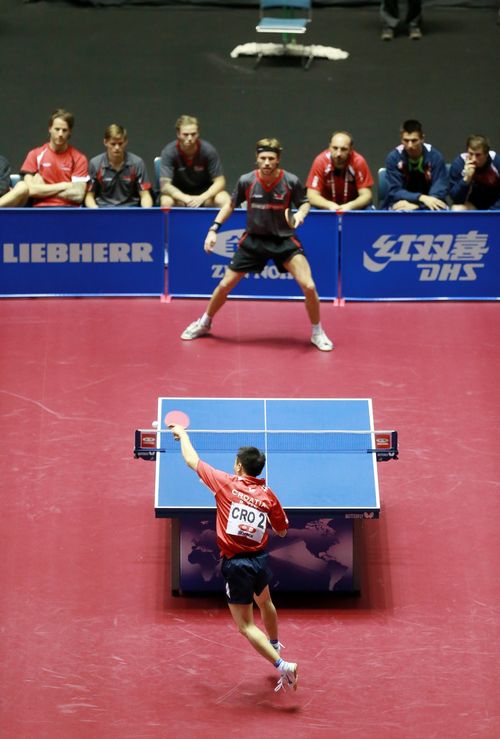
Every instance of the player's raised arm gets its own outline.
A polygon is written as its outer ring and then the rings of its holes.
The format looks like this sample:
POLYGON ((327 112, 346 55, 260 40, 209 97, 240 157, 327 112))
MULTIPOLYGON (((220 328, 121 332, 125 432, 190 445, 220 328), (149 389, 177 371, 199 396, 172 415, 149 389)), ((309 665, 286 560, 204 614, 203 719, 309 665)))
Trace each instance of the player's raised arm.
POLYGON ((180 440, 181 448, 181 452, 185 462, 191 469, 196 470, 200 457, 194 448, 186 431, 181 425, 174 425, 170 427, 175 439, 180 440))

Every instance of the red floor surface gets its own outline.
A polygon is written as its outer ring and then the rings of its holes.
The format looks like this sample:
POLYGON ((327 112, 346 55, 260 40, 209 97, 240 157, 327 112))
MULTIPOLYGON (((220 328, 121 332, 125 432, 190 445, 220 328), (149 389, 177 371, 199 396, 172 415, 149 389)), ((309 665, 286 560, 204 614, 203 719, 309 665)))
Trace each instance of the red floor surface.
POLYGON ((10 739, 159 739, 165 737, 332 737, 426 739, 500 737, 499 662, 500 459, 498 454, 500 337, 500 306, 496 304, 350 304, 343 308, 323 305, 323 322, 337 345, 333 354, 322 354, 309 345, 307 320, 301 303, 231 302, 218 317, 213 336, 186 343, 177 339, 184 326, 199 313, 204 303, 147 299, 2 300, 1 304, 0 418, 2 423, 0 532, 2 563, 0 578, 1 654, 1 736, 10 739), (400 430, 401 460, 380 466, 382 517, 365 523, 362 596, 324 601, 301 596, 280 605, 281 639, 286 645, 284 656, 300 663, 300 687, 296 694, 273 694, 274 670, 252 651, 233 626, 222 598, 173 598, 169 592, 169 522, 153 518, 153 465, 132 458, 133 428, 149 425, 156 413, 156 398, 161 394, 249 397, 373 397, 376 425, 400 430))

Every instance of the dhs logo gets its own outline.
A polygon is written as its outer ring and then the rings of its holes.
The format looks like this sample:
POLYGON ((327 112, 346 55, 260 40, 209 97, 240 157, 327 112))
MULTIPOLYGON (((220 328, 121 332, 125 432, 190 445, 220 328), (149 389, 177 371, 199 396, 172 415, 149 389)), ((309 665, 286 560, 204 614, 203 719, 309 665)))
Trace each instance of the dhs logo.
POLYGON ((432 282, 437 281, 476 281, 480 270, 485 267, 485 258, 490 249, 487 233, 481 233, 476 230, 472 230, 466 233, 448 234, 383 234, 372 244, 369 250, 363 252, 363 267, 369 272, 380 273, 389 265, 412 265, 418 272, 420 281, 432 282))

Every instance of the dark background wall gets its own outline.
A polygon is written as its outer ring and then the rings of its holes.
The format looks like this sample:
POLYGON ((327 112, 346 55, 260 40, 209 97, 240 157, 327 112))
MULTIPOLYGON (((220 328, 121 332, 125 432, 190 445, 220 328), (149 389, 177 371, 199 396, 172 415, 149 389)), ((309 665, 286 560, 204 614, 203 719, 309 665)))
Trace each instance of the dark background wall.
MULTIPOLYGON (((107 6, 140 5, 144 6, 159 5, 173 5, 180 6, 187 5, 212 6, 217 5, 250 7, 259 5, 259 0, 66 0, 66 2, 77 5, 107 6)), ((437 6, 453 6, 477 8, 492 7, 498 5, 498 0, 422 0, 426 8, 437 6)), ((376 6, 380 4, 380 0, 314 0, 314 6, 338 6, 345 7, 368 6, 376 6)), ((60 3, 65 0, 45 0, 47 2, 60 3)), ((24 0, 24 2, 38 2, 38 0, 24 0)))
POLYGON ((62 105, 77 114, 73 143, 91 157, 102 150, 102 131, 109 122, 120 122, 129 129, 130 149, 144 157, 152 170, 152 159, 174 135, 174 121, 182 112, 199 116, 203 134, 219 148, 230 188, 240 173, 253 167, 253 143, 262 136, 278 136, 285 145, 284 165, 304 178, 312 159, 327 143, 332 128, 351 129, 357 148, 367 157, 373 171, 383 164, 386 153, 398 140, 398 128, 402 119, 415 116, 423 121, 429 141, 442 150, 447 161, 463 149, 465 137, 472 132, 484 132, 500 147, 500 97, 498 93, 500 35, 496 7, 447 7, 425 4, 424 39, 412 43, 405 35, 388 44, 379 41, 380 27, 377 5, 317 7, 305 42, 337 47, 350 53, 345 61, 316 60, 306 72, 297 60, 266 60, 255 70, 253 57, 230 58, 230 52, 237 44, 258 40, 254 29, 257 16, 256 7, 157 6, 93 7, 55 2, 26 4, 16 0, 3 0, 0 12, 0 57, 2 73, 2 110, 0 118, 0 151, 10 159, 14 171, 18 170, 27 151, 46 140, 47 119, 51 109, 62 105))

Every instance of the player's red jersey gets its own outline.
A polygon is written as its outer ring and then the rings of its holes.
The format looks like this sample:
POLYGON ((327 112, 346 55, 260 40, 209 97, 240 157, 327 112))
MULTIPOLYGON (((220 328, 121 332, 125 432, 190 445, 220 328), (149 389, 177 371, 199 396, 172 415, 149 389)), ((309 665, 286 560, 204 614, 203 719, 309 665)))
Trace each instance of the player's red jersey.
POLYGON ((335 170, 331 157, 331 151, 327 149, 317 156, 313 162, 305 187, 318 191, 324 198, 340 205, 352 201, 358 196, 360 188, 368 188, 373 186, 373 179, 366 160, 357 152, 352 150, 346 168, 342 170, 335 170))
POLYGON ((288 529, 289 522, 285 513, 274 492, 267 486, 264 479, 247 476, 232 475, 216 469, 200 459, 196 470, 199 477, 214 493, 217 506, 216 526, 217 542, 222 554, 228 558, 241 553, 254 553, 264 549, 268 541, 267 524, 268 519, 274 529, 280 531, 288 529))
MULTIPOLYGON (((60 182, 88 182, 88 165, 87 158, 80 152, 70 145, 64 152, 57 152, 51 149, 48 143, 29 151, 20 171, 25 174, 40 174, 46 184, 54 184, 60 182)), ((35 201, 34 206, 75 206, 75 203, 58 196, 50 196, 35 201)))

